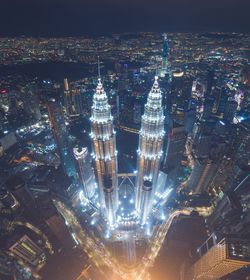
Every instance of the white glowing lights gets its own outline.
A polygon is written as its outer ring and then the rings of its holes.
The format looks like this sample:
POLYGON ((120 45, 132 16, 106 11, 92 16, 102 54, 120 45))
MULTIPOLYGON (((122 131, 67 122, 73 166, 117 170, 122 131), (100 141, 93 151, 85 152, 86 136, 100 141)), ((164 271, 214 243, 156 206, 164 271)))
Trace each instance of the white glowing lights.
POLYGON ((139 135, 139 147, 137 151, 138 157, 138 172, 136 182, 136 186, 137 190, 136 195, 136 208, 141 224, 145 224, 147 218, 151 210, 151 207, 153 203, 153 198, 156 187, 159 170, 160 161, 163 155, 162 146, 163 138, 165 133, 164 128, 164 118, 162 103, 162 93, 159 87, 157 75, 155 78, 153 86, 149 93, 145 107, 144 114, 142 117, 141 129, 139 135), (147 181, 151 183, 151 186, 143 184, 147 181))
POLYGON ((98 185, 99 200, 102 206, 102 212, 110 227, 114 227, 116 223, 116 212, 118 196, 117 191, 117 162, 116 158, 117 152, 115 148, 115 135, 113 127, 113 118, 111 115, 111 108, 108 102, 108 98, 99 77, 97 87, 93 97, 93 105, 91 108, 91 131, 90 136, 92 141, 93 153, 92 158, 93 156, 97 176, 96 177, 98 185), (110 178, 107 181, 106 178, 110 178))

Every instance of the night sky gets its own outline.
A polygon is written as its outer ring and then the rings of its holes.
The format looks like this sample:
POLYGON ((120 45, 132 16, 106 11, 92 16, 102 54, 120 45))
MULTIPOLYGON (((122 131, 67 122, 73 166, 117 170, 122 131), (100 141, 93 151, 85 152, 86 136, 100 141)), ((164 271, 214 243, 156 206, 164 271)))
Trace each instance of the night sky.
POLYGON ((135 31, 155 31, 159 32, 164 31, 170 32, 201 31, 225 31, 250 32, 250 0, 143 0, 38 0, 2 0, 0 8, 0 36, 30 35, 37 36, 66 36, 71 35, 75 36, 80 35, 105 35, 116 32, 135 31))

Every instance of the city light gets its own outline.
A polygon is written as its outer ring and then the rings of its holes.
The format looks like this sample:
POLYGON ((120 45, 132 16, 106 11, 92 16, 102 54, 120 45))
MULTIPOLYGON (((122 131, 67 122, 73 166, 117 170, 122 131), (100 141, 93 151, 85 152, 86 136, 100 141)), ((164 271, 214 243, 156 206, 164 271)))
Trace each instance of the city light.
POLYGON ((10 71, 2 71, 0 105, 0 178, 0 212, 4 222, 1 228, 0 279, 2 271, 10 278, 26 279, 31 280, 51 277, 48 273, 53 270, 55 279, 63 278, 100 280, 104 277, 123 280, 145 280, 155 279, 160 275, 183 280, 217 278, 224 279, 230 272, 235 279, 241 279, 250 264, 248 235, 249 177, 249 71, 247 53, 248 35, 244 33, 177 33, 131 32, 124 34, 114 34, 107 36, 50 38, 22 37, 0 38, 2 68, 14 68, 10 71), (19 66, 32 70, 32 75, 13 74, 19 66), (31 244, 21 244, 19 254, 15 250, 22 238, 31 244), (194 253, 192 263, 188 261, 190 251, 194 253), (41 67, 47 68, 47 74, 42 73, 41 67), (67 63, 72 69, 64 71, 67 63), (40 230, 30 223, 42 226, 40 230))

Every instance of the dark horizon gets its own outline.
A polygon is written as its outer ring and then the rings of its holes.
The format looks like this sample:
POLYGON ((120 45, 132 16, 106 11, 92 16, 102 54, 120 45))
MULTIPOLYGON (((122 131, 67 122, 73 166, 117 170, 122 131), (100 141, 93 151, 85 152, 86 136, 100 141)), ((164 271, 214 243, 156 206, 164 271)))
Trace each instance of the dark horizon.
POLYGON ((21 1, 13 0, 2 4, 0 22, 1 27, 0 37, 13 36, 65 37, 70 36, 97 36, 108 35, 113 33, 134 32, 225 32, 250 33, 250 19, 248 14, 250 7, 249 1, 243 0, 227 0, 214 1, 216 0, 202 2, 197 0, 183 1, 185 0, 169 1, 158 0, 152 1, 147 1, 137 0, 124 2, 111 0, 106 1, 92 0, 88 0, 84 2, 79 0, 54 0, 51 4, 49 0, 39 1, 21 1))

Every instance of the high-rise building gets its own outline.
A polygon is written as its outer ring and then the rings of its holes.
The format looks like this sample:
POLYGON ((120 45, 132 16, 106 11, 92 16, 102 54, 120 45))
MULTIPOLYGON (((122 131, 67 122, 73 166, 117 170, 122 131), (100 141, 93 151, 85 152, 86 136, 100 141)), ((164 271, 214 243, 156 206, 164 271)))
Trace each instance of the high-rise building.
POLYGON ((156 75, 152 89, 149 93, 147 101, 141 121, 141 128, 139 138, 139 142, 137 164, 136 193, 136 210, 140 220, 141 224, 145 224, 148 215, 152 204, 153 197, 156 187, 160 164, 163 155, 162 149, 164 134, 164 119, 162 103, 162 93, 159 87, 158 78, 156 75), (145 197, 147 197, 147 203, 145 203, 145 197))
POLYGON ((245 266, 250 264, 250 250, 248 242, 240 239, 224 238, 217 243, 215 235, 211 235, 211 236, 198 250, 200 255, 200 259, 192 265, 189 271, 186 275, 185 280, 196 280, 219 279, 228 274, 245 266))
POLYGON ((20 105, 19 104, 19 92, 12 90, 9 92, 8 99, 8 104, 9 108, 7 117, 9 125, 13 128, 16 129, 20 126, 25 124, 25 116, 24 111, 20 105))
POLYGON ((117 162, 116 139, 115 132, 113 126, 113 118, 111 115, 111 108, 108 102, 108 98, 99 77, 97 87, 93 99, 93 104, 91 110, 91 132, 92 148, 94 160, 94 167, 97 184, 98 184, 100 205, 104 216, 108 221, 110 225, 114 225, 116 218, 116 212, 118 204, 117 179, 117 162))
POLYGON ((167 144, 166 148, 166 152, 164 156, 164 160, 163 164, 164 172, 166 172, 168 176, 168 184, 175 184, 177 181, 177 175, 181 165, 181 160, 182 160, 185 149, 185 145, 187 137, 183 126, 179 126, 174 128, 169 131, 167 144))
POLYGON ((92 169, 90 155, 89 155, 87 147, 85 147, 80 149, 78 148, 74 148, 73 150, 75 158, 77 162, 78 176, 79 174, 80 179, 84 192, 85 196, 88 200, 92 198, 95 192, 95 182, 94 173, 92 169))
POLYGON ((140 123, 141 115, 141 105, 139 103, 135 103, 134 105, 133 112, 133 121, 135 124, 139 124, 140 123))
POLYGON ((67 78, 65 78, 64 81, 64 101, 67 114, 70 114, 71 108, 70 110, 71 106, 71 98, 68 82, 67 78))
POLYGON ((223 117, 227 122, 232 123, 237 109, 238 104, 235 100, 231 99, 229 99, 226 104, 224 113, 223 117))
POLYGON ((161 76, 164 77, 166 75, 167 71, 167 65, 168 59, 167 61, 168 49, 168 45, 167 34, 164 33, 163 36, 164 40, 163 45, 163 54, 162 63, 161 76))
POLYGON ((83 113, 83 109, 82 98, 80 89, 69 90, 69 87, 67 78, 65 78, 64 81, 64 101, 66 109, 67 114, 71 116, 77 115, 81 115, 83 113))
POLYGON ((217 109, 216 111, 217 115, 222 115, 220 114, 224 113, 228 98, 228 96, 224 88, 221 88, 220 91, 219 91, 216 99, 217 109))
POLYGON ((206 189, 210 182, 212 178, 215 174, 217 170, 218 165, 216 161, 213 160, 208 158, 197 158, 194 165, 189 182, 187 187, 189 191, 190 191, 195 194, 201 193, 206 190, 206 189))
POLYGON ((202 118, 206 120, 207 119, 211 116, 214 104, 214 98, 210 97, 209 97, 205 100, 204 105, 204 110, 202 116, 202 118))
POLYGON ((52 130, 57 147, 58 151, 64 171, 69 176, 75 176, 75 168, 72 148, 71 145, 71 141, 68 134, 64 119, 64 117, 61 105, 59 101, 56 97, 50 97, 47 102, 48 112, 52 130))
POLYGON ((25 103, 24 109, 26 114, 28 117, 37 121, 41 119, 41 114, 39 106, 39 101, 37 93, 37 89, 35 85, 34 84, 30 84, 30 85, 24 88, 22 93, 23 99, 25 103))

